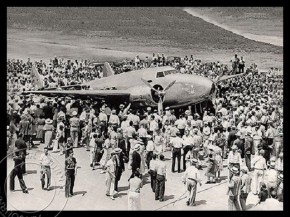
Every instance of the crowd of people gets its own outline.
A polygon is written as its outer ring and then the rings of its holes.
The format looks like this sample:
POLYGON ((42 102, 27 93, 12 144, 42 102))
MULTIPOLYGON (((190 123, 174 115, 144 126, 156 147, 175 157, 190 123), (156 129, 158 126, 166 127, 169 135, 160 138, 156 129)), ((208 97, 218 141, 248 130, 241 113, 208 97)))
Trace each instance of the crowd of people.
MULTIPOLYGON (((100 173, 106 175, 106 195, 115 201, 115 196, 118 191, 118 182, 122 177, 122 172, 126 169, 133 170, 129 180, 128 202, 130 209, 141 209, 140 193, 145 175, 150 174, 152 191, 155 195, 155 200, 164 201, 166 174, 176 172, 180 173, 188 191, 187 205, 195 205, 197 183, 209 184, 219 182, 225 161, 229 171, 228 180, 229 209, 246 210, 246 199, 250 192, 258 196, 261 204, 270 197, 283 202, 283 78, 274 74, 272 69, 267 72, 259 72, 255 63, 247 68, 245 75, 218 82, 213 108, 204 108, 199 113, 186 109, 176 111, 167 106, 161 115, 152 107, 133 109, 128 101, 117 106, 103 100, 87 99, 83 100, 66 97, 45 97, 37 95, 20 95, 21 90, 34 88, 30 74, 32 63, 29 58, 27 62, 20 60, 7 60, 7 81, 8 85, 7 106, 7 150, 13 153, 15 164, 10 180, 10 190, 14 190, 14 179, 17 175, 23 192, 28 193, 22 175, 26 173, 25 160, 28 150, 40 143, 44 143, 45 151, 41 158, 41 186, 45 189, 44 177, 47 176, 47 190, 50 186, 50 153, 57 152, 61 155, 65 154, 66 179, 65 196, 69 197, 73 195, 74 178, 77 171, 77 161, 73 156, 75 148, 84 147, 90 154, 89 159, 78 159, 87 162, 88 167, 100 169, 100 173), (172 164, 170 170, 166 169, 164 152, 171 152, 172 164), (203 170, 207 180, 201 180, 201 170, 203 170)), ((227 74, 243 73, 245 65, 244 58, 242 68, 234 57, 232 69, 218 62, 204 63, 191 57, 167 59, 162 55, 153 54, 152 59, 140 60, 139 56, 132 61, 125 60, 120 66, 111 65, 117 74, 132 70, 163 65, 171 65, 178 69, 180 73, 197 74, 211 78, 227 74)), ((87 60, 76 61, 64 60, 56 57, 47 64, 40 60, 33 63, 44 78, 44 87, 57 87, 81 83, 102 77, 102 67, 92 67, 87 60)))

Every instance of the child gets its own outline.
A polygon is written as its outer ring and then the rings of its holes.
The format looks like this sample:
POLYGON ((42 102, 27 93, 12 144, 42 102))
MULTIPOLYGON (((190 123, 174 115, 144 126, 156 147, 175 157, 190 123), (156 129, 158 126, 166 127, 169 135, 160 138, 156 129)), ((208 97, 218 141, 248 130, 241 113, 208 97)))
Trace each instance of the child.
POLYGON ((222 149, 216 146, 215 163, 216 161, 216 172, 217 180, 220 180, 220 173, 223 169, 223 162, 222 153, 222 149))

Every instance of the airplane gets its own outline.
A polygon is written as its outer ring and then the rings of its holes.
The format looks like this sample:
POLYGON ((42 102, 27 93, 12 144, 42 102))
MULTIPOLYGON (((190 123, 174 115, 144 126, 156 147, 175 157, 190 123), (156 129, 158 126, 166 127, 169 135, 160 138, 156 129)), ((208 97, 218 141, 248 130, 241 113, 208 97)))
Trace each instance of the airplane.
MULTIPOLYGON (((215 98, 216 90, 216 84, 221 81, 243 75, 246 73, 241 74, 219 77, 215 80, 192 74, 181 74, 174 68, 170 66, 165 66, 149 68, 131 71, 115 75, 109 63, 105 62, 104 65, 104 77, 99 79, 93 80, 83 84, 74 86, 87 87, 87 89, 75 90, 64 90, 66 87, 62 89, 48 90, 25 91, 24 94, 39 94, 47 96, 65 96, 81 98, 88 98, 92 97, 100 99, 104 99, 109 102, 117 103, 121 103, 125 101, 130 102, 132 107, 157 107, 160 114, 163 110, 163 107, 177 108, 194 105, 210 100, 211 101, 215 98)), ((38 77, 35 67, 32 74, 34 77, 38 77)), ((36 79, 36 84, 40 86, 40 81, 36 79)))

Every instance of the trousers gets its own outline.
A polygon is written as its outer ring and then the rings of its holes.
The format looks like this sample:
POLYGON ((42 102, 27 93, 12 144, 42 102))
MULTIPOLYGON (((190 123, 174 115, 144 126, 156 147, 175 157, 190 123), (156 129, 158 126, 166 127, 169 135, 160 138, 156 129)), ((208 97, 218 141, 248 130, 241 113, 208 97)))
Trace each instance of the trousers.
POLYGON ((42 188, 45 186, 45 174, 47 178, 47 187, 50 186, 51 182, 51 168, 47 166, 43 166, 41 170, 42 170, 40 177, 42 188))
POLYGON ((22 191, 26 189, 27 189, 27 188, 23 179, 23 174, 21 169, 19 168, 15 169, 13 169, 10 175, 10 188, 11 192, 13 190, 15 190, 15 178, 17 175, 20 185, 20 186, 22 190, 22 191))
POLYGON ((153 192, 155 193, 156 185, 156 178, 157 174, 156 171, 151 170, 150 172, 151 180, 151 187, 153 192))
POLYGON ((262 182, 264 174, 264 171, 263 170, 259 170, 255 169, 253 175, 253 186, 252 190, 253 188, 253 193, 256 194, 257 194, 260 189, 260 183, 262 182))
POLYGON ((166 176, 157 174, 156 179, 155 197, 155 200, 162 200, 164 199, 165 185, 165 177, 166 176))
POLYGON ((231 210, 240 210, 240 208, 238 200, 238 195, 234 195, 236 196, 229 196, 228 203, 228 209, 231 210))
POLYGON ((172 172, 176 171, 175 170, 175 162, 177 158, 178 169, 178 172, 182 171, 180 169, 181 153, 181 148, 175 148, 173 147, 172 162, 172 172))
POLYGON ((187 187, 188 197, 189 205, 191 205, 192 206, 195 202, 196 197, 197 185, 197 181, 195 180, 187 179, 187 187))
POLYGON ((73 144, 73 147, 76 148, 78 147, 78 131, 72 130, 71 129, 70 133, 73 144))
POLYGON ((248 193, 245 193, 241 192, 240 195, 240 204, 243 211, 247 210, 246 204, 247 196, 248 198, 248 193))
POLYGON ((183 169, 185 172, 186 168, 186 155, 188 152, 188 151, 192 150, 192 146, 191 145, 187 145, 182 149, 184 150, 183 159, 183 169))
POLYGON ((107 172, 106 173, 106 195, 113 196, 114 194, 114 188, 115 182, 115 178, 107 172))
POLYGON ((65 192, 65 196, 68 197, 70 196, 68 195, 73 195, 73 190, 75 179, 74 170, 73 172, 71 171, 67 172, 66 173, 66 177, 65 192))

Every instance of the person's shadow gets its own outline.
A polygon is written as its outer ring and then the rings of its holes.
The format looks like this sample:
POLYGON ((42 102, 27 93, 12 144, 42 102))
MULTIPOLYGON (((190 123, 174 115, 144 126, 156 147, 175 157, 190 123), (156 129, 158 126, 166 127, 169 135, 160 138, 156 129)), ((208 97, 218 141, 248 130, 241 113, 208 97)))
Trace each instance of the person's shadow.
POLYGON ((118 187, 118 190, 119 192, 126 191, 129 189, 129 186, 121 186, 123 187, 118 187))
POLYGON ((195 202, 196 206, 200 205, 204 205, 208 202, 205 200, 199 200, 201 201, 197 201, 195 202))
POLYGON ((82 194, 83 197, 87 192, 88 191, 76 191, 78 192, 74 192, 73 196, 80 195, 78 194, 82 194))
POLYGON ((174 199, 175 196, 173 195, 165 195, 164 197, 164 201, 171 200, 169 199, 174 199))

